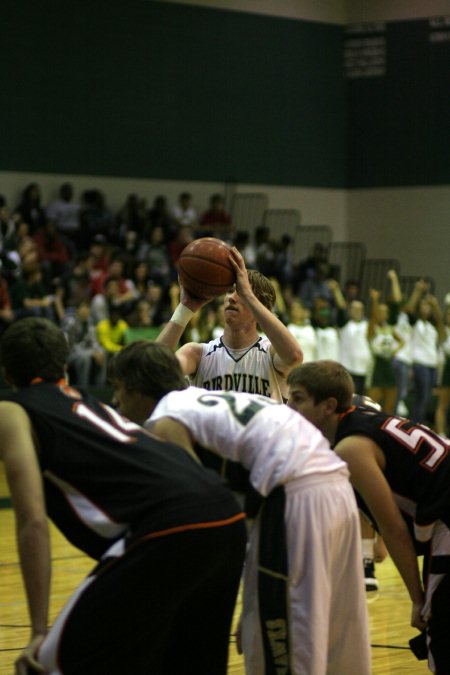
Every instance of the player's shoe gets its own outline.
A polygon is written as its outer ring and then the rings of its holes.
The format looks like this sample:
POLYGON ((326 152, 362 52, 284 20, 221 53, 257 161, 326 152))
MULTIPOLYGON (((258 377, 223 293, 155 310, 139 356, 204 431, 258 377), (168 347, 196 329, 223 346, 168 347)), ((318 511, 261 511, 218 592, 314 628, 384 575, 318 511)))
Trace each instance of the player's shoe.
POLYGON ((369 559, 364 559, 363 562, 364 567, 365 587, 366 591, 371 591, 378 590, 379 587, 379 583, 375 575, 375 565, 373 560, 369 559))

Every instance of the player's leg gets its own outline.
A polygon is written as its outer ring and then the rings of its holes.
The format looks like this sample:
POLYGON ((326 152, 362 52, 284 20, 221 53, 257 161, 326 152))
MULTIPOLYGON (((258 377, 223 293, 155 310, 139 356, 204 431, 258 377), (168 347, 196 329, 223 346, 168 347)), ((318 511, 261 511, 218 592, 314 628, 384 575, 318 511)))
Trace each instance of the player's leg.
POLYGON ((435 429, 438 434, 446 436, 447 434, 447 415, 450 403, 450 387, 440 386, 437 391, 437 402, 435 412, 435 429))
POLYGON ((360 526, 362 539, 361 543, 365 585, 366 591, 373 591, 379 589, 379 583, 375 573, 375 554, 374 550, 376 537, 375 531, 373 527, 362 512, 359 512, 360 516, 360 526))
POLYGON ((237 594, 242 574, 247 535, 244 520, 233 525, 198 532, 189 538, 191 550, 180 551, 179 563, 184 566, 187 551, 189 553, 186 568, 182 574, 191 576, 192 582, 187 584, 172 624, 167 644, 163 670, 164 675, 199 675, 226 675, 231 627, 237 594), (190 560, 193 561, 193 569, 189 569, 191 565, 190 560))
MULTIPOLYGON (((205 574, 221 586, 223 569, 214 566, 219 559, 222 566, 226 560, 234 574, 233 579, 227 577, 228 604, 216 607, 214 616, 209 616, 210 623, 219 634, 211 648, 208 669, 197 668, 196 673, 207 675, 212 672, 225 673, 229 632, 245 547, 245 525, 241 522, 229 527, 234 529, 234 536, 225 537, 228 546, 219 546, 218 537, 206 529, 142 541, 125 551, 120 551, 117 544, 112 552, 115 557, 103 561, 85 581, 64 609, 44 643, 39 658, 50 674, 62 672, 68 675, 122 675, 127 672, 136 675, 162 675, 185 672, 182 652, 176 651, 179 660, 175 669, 166 668, 166 656, 171 642, 170 662, 173 662, 173 646, 174 628, 180 608, 185 608, 187 598, 194 598, 193 606, 198 606, 193 590, 201 587, 205 574)), ((185 621, 182 630, 186 640, 197 646, 199 637, 195 622, 185 621)))
POLYGON ((352 488, 345 476, 318 478, 291 489, 287 487, 286 519, 288 523, 291 633, 293 646, 292 661, 295 673, 346 673, 357 672, 362 675, 370 673, 370 653, 367 612, 361 562, 361 552, 359 519, 352 488))
POLYGON ((146 668, 152 668, 152 672, 160 673, 174 599, 164 592, 166 567, 159 568, 157 562, 161 563, 161 542, 146 542, 126 554, 124 540, 115 545, 75 592, 58 617, 42 646, 38 659, 51 675, 63 672, 68 675, 120 675, 126 672, 144 673, 146 668))
POLYGON ((370 654, 370 643, 366 599, 364 588, 361 582, 363 576, 360 563, 361 549, 361 541, 359 512, 355 506, 354 492, 349 483, 342 482, 335 487, 335 494, 330 497, 341 517, 335 524, 334 536, 330 538, 334 546, 332 550, 333 556, 330 561, 330 573, 331 593, 328 673, 371 673, 370 654))
POLYGON ((450 644, 449 640, 450 622, 450 529, 439 521, 434 530, 431 548, 432 554, 429 565, 429 571, 426 583, 426 592, 424 612, 429 621, 427 631, 428 660, 430 669, 438 675, 443 675, 450 672, 450 644))

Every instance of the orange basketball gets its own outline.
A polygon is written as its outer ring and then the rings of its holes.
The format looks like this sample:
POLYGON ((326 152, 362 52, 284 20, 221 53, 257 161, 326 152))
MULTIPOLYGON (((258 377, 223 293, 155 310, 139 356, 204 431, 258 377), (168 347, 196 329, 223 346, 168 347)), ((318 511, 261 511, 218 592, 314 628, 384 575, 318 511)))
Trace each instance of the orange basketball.
POLYGON ((230 246, 219 239, 212 237, 205 237, 193 241, 184 248, 178 262, 178 268, 180 280, 183 286, 194 295, 204 298, 209 298, 219 296, 229 291, 235 283, 235 274, 230 261, 230 246))

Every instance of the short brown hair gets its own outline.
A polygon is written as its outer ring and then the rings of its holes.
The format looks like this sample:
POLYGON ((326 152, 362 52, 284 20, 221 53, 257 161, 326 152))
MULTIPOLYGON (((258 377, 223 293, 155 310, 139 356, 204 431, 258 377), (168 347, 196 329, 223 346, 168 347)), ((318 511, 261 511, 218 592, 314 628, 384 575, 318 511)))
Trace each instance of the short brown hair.
POLYGON ((127 345, 120 351, 115 353, 108 366, 108 377, 110 381, 121 381, 129 391, 137 391, 158 401, 170 391, 184 389, 188 386, 177 358, 170 348, 165 345, 147 340, 136 340, 127 345))
POLYGON ((41 378, 45 381, 55 382, 65 376, 65 367, 69 353, 69 346, 65 335, 54 323, 47 319, 34 317, 26 317, 15 322, 5 331, 2 337, 0 347, 2 365, 6 375, 18 388, 28 386, 35 378, 41 378))
POLYGON ((264 306, 270 310, 272 310, 275 304, 276 296, 275 288, 270 280, 260 272, 256 270, 247 270, 249 282, 256 297, 264 306))
POLYGON ((304 387, 308 393, 314 400, 316 404, 331 397, 337 398, 337 406, 336 411, 341 412, 347 409, 351 406, 354 389, 353 379, 348 371, 338 362, 331 360, 319 360, 317 361, 311 361, 295 368, 288 374, 287 383, 289 387, 294 387, 300 385, 304 387))

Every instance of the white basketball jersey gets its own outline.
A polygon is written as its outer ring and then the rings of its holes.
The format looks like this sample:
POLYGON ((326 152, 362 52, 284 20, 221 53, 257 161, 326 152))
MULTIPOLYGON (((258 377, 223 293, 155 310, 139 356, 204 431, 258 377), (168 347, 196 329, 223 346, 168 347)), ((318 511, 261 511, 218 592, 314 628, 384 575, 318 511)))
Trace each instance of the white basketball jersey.
POLYGON ((249 471, 252 485, 262 496, 267 496, 274 487, 307 475, 329 473, 337 471, 348 475, 347 466, 330 448, 329 443, 321 433, 301 415, 285 405, 274 402, 265 397, 238 392, 214 392, 190 386, 187 390, 170 392, 159 402, 145 426, 150 429, 158 419, 169 417, 178 421, 188 428, 194 440, 202 446, 226 458, 240 463, 249 471))
POLYGON ((271 342, 265 337, 260 337, 252 346, 237 350, 226 347, 221 337, 202 345, 203 351, 196 374, 190 378, 192 385, 210 390, 238 391, 262 395, 281 402, 287 399, 287 387, 285 379, 275 371, 270 350, 271 342))

